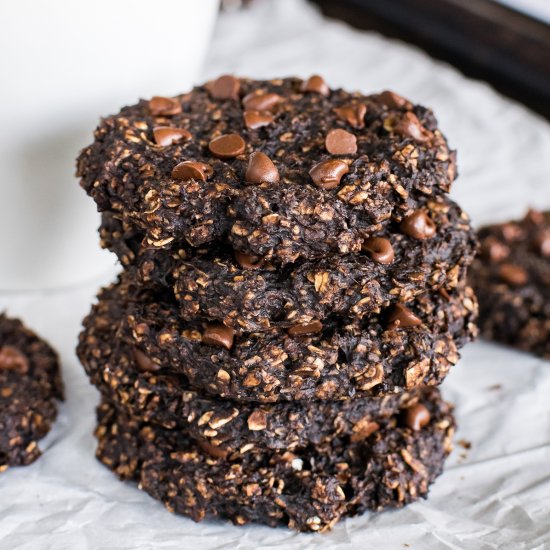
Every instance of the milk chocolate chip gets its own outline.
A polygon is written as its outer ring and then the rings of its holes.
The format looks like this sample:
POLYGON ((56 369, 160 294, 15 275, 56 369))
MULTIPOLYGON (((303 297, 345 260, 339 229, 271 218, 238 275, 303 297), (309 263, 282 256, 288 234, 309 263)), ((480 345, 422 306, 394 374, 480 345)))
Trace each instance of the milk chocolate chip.
POLYGON ((342 129, 332 129, 327 135, 325 139, 325 146, 327 151, 331 154, 342 155, 351 154, 355 154, 357 150, 356 136, 342 129))
POLYGON ((379 101, 386 106, 392 109, 399 109, 404 107, 411 108, 412 104, 407 100, 393 91, 386 90, 379 94, 378 97, 379 101))
POLYGON ((395 304, 390 311, 387 318, 387 330, 394 330, 402 328, 408 328, 420 325, 422 323, 421 319, 414 314, 410 309, 401 304, 395 304))
POLYGON ((248 110, 243 113, 244 122, 246 127, 253 130, 269 125, 274 120, 274 116, 270 113, 265 111, 248 110))
POLYGON ((230 159, 238 156, 244 153, 246 145, 244 139, 238 134, 233 133, 231 134, 225 134, 211 140, 208 147, 211 153, 215 156, 222 159, 230 159))
POLYGON ((330 89, 325 81, 321 76, 317 75, 313 75, 302 83, 301 90, 305 92, 317 93, 324 96, 328 96, 330 93, 330 89))
POLYGON ((280 178, 277 168, 268 156, 261 152, 253 152, 250 156, 248 165, 245 176, 245 181, 252 184, 271 183, 278 183, 280 178))
POLYGON ((283 100, 282 96, 275 93, 252 92, 244 97, 242 102, 243 106, 246 111, 270 111, 283 100))
POLYGON ((424 128, 417 117, 411 112, 407 112, 399 119, 393 128, 394 132, 404 137, 408 137, 420 143, 425 143, 431 140, 432 134, 424 128))
POLYGON ((339 117, 344 120, 353 127, 357 129, 361 129, 364 128, 364 118, 367 111, 367 107, 362 103, 352 103, 333 109, 339 117))
POLYGON ((310 170, 309 174, 314 183, 320 188, 329 190, 338 187, 343 176, 349 172, 349 168, 347 163, 341 160, 332 159, 318 163, 310 170))
POLYGON ((219 323, 212 323, 207 326, 202 335, 202 342, 205 344, 224 348, 228 350, 233 346, 235 331, 231 328, 219 323))
POLYGON ((149 110, 153 116, 169 116, 178 114, 182 112, 182 107, 180 103, 177 99, 158 96, 154 96, 149 102, 149 110))
POLYGON ((212 167, 206 163, 191 161, 183 161, 174 167, 171 174, 173 178, 186 181, 192 180, 201 181, 206 181, 209 176, 212 175, 213 171, 212 167))
POLYGON ((182 128, 162 127, 155 127, 153 130, 154 139, 156 144, 162 146, 168 146, 174 143, 179 141, 188 140, 192 138, 192 134, 188 131, 182 128))
POLYGON ((134 358, 139 370, 143 372, 155 372, 161 369, 161 366, 154 362, 154 361, 138 348, 134 348, 133 352, 134 358))
POLYGON ((401 229, 406 235, 419 240, 427 239, 433 237, 436 232, 436 225, 424 210, 416 210, 411 214, 404 218, 400 225, 401 229))
POLYGON ((231 75, 223 75, 215 80, 207 84, 207 88, 214 99, 231 99, 235 100, 239 99, 240 84, 240 80, 231 75))
POLYGON ((391 264, 394 259, 394 251, 390 241, 388 239, 381 237, 372 237, 363 242, 362 246, 362 250, 366 252, 372 260, 380 264, 391 264))

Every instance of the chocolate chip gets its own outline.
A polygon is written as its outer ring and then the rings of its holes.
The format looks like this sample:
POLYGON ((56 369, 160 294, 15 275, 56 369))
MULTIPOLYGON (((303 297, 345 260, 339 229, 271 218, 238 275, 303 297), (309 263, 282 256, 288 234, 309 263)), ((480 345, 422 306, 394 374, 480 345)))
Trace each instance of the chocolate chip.
POLYGON ((264 258, 260 256, 251 255, 235 250, 234 253, 235 259, 241 268, 246 269, 250 269, 252 270, 261 268, 264 262, 264 258))
POLYGON ((391 309, 387 317, 387 323, 386 328, 389 330, 393 330, 401 328, 410 328, 422 324, 422 320, 418 317, 408 308, 401 304, 395 304, 391 309))
POLYGON ((172 178, 186 181, 191 180, 202 181, 206 181, 211 174, 212 176, 213 170, 210 165, 201 162, 189 161, 183 161, 174 167, 172 171, 172 178))
POLYGON ((333 109, 339 117, 344 120, 354 128, 359 129, 364 128, 364 118, 367 111, 366 105, 362 103, 352 103, 333 109))
POLYGON ((528 280, 528 274, 526 270, 522 267, 511 263, 507 263, 499 266, 499 275, 502 280, 512 286, 522 286, 526 284, 528 280))
POLYGON ((491 261, 497 263, 503 260, 509 256, 510 250, 508 246, 503 243, 493 236, 488 236, 483 242, 481 247, 481 251, 482 255, 491 261))
POLYGON ((304 92, 308 92, 317 93, 326 96, 330 95, 330 89, 325 81, 321 76, 317 75, 313 75, 307 80, 302 83, 301 90, 304 92))
POLYGON ((394 92, 387 90, 378 95, 378 100, 383 104, 388 107, 392 109, 399 109, 404 107, 408 108, 412 108, 412 104, 407 100, 401 96, 394 92))
POLYGON ((235 100, 239 99, 240 84, 240 80, 231 75, 223 75, 206 85, 206 86, 211 95, 215 99, 231 99, 235 100))
POLYGON ((215 156, 222 159, 230 159, 239 156, 244 152, 246 144, 242 137, 237 134, 233 133, 231 134, 225 134, 211 140, 208 147, 211 153, 215 156))
POLYGON ((220 458, 225 459, 229 455, 228 451, 212 444, 204 439, 200 437, 196 437, 196 441, 203 451, 212 456, 216 458, 220 458))
POLYGON ((386 238, 380 237, 372 237, 363 242, 362 246, 362 250, 366 252, 372 260, 380 264, 391 264, 394 259, 394 251, 390 241, 386 238))
POLYGON ((139 370, 143 372, 155 372, 161 369, 161 366, 155 362, 143 352, 139 348, 134 348, 133 351, 134 359, 137 365, 139 370))
POLYGON ((247 111, 270 111, 278 104, 283 101, 283 97, 275 93, 252 92, 244 97, 242 101, 244 109, 247 111))
POLYGON ((13 346, 5 345, 0 348, 0 370, 10 370, 22 373, 27 373, 29 369, 29 360, 20 350, 13 346))
POLYGON ((405 423, 408 428, 415 431, 419 431, 430 423, 431 417, 429 410, 421 403, 418 403, 410 407, 405 410, 405 423))
POLYGON ((416 239, 421 240, 433 237, 436 232, 436 225, 424 210, 417 210, 404 218, 400 225, 402 231, 407 235, 416 239))
POLYGON ((332 129, 327 135, 325 139, 325 146, 327 151, 331 154, 342 155, 355 154, 357 150, 356 136, 342 129, 332 129))
POLYGON ((246 111, 243 114, 245 126, 249 129, 257 129, 268 125, 274 121, 274 117, 271 113, 264 111, 259 111, 252 110, 246 111))
POLYGON ((316 164, 309 172, 309 174, 315 184, 319 187, 327 190, 336 188, 340 183, 343 176, 349 172, 348 164, 341 160, 331 159, 316 164))
POLYGON ((188 140, 192 138, 192 134, 188 131, 182 128, 162 127, 155 127, 153 130, 154 139, 156 144, 162 146, 168 146, 174 143, 179 141, 188 140))
POLYGON ((291 326, 288 330, 288 334, 291 336, 297 336, 308 335, 317 333, 321 331, 323 327, 322 323, 318 320, 314 320, 310 322, 305 324, 299 324, 291 326))
POLYGON ((501 231, 502 235, 505 241, 508 242, 516 241, 522 238, 523 234, 523 230, 518 224, 511 222, 501 225, 501 231))
POLYGON ((394 132, 405 137, 408 137, 420 143, 426 143, 432 138, 432 134, 424 128, 417 117, 411 112, 407 112, 401 117, 393 127, 394 132))
POLYGON ((209 345, 226 348, 228 351, 233 345, 233 343, 235 332, 232 328, 226 326, 220 323, 212 323, 207 326, 202 336, 202 343, 209 345))
POLYGON ((277 168, 268 156, 261 152, 253 152, 250 156, 248 165, 245 176, 246 183, 256 184, 267 183, 278 183, 280 178, 277 168))
POLYGON ((153 116, 169 116, 178 114, 182 112, 182 108, 181 104, 177 99, 157 96, 154 96, 149 102, 149 110, 153 116))
POLYGON ((537 253, 544 257, 550 257, 550 229, 545 229, 539 231, 534 238, 534 247, 537 253))

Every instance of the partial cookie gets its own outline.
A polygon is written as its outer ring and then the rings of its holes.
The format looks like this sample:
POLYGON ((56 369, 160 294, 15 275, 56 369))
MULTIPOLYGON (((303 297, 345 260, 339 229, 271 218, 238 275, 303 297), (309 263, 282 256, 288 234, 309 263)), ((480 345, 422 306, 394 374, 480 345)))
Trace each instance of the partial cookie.
POLYGON ((314 79, 318 86, 296 78, 262 81, 224 77, 176 98, 154 98, 123 109, 119 114, 104 118, 95 133, 95 140, 78 158, 78 172, 83 188, 93 197, 101 211, 113 213, 133 231, 141 232, 152 248, 200 246, 220 240, 229 241, 236 250, 284 264, 300 258, 309 259, 358 252, 364 239, 381 230, 391 220, 398 222, 422 207, 427 198, 448 192, 456 176, 455 153, 450 151, 431 111, 410 102, 391 92, 367 96, 329 88, 321 78, 314 79), (227 95, 228 78, 234 91, 227 95))
POLYGON ((363 441, 355 442, 348 437, 335 437, 325 445, 311 446, 293 451, 249 451, 236 454, 229 459, 212 454, 181 430, 169 430, 128 417, 106 402, 99 407, 96 435, 98 440, 97 457, 121 478, 135 480, 143 490, 162 502, 170 511, 189 516, 196 521, 213 516, 227 518, 240 525, 250 522, 263 523, 272 526, 283 524, 300 531, 323 531, 329 529, 340 519, 370 510, 401 507, 426 495, 430 485, 441 472, 445 458, 450 453, 454 422, 450 406, 442 400, 436 389, 424 395, 420 405, 424 410, 421 421, 408 427, 406 418, 396 415, 386 428, 373 433, 363 441))
POLYGON ((293 450, 297 447, 325 444, 335 437, 349 436, 354 443, 360 441, 387 425, 391 418, 402 408, 414 406, 424 390, 400 393, 379 398, 368 397, 341 401, 321 401, 287 402, 259 405, 211 398, 193 390, 184 376, 163 371, 149 372, 151 364, 139 349, 120 342, 113 334, 113 312, 109 310, 112 302, 100 302, 95 311, 94 318, 84 322, 87 327, 81 335, 77 353, 91 381, 100 391, 105 398, 134 418, 172 428, 182 429, 223 457, 247 449, 282 449, 293 450))
POLYGON ((481 241, 481 252, 472 266, 469 278, 477 293, 480 306, 480 329, 485 338, 498 341, 546 357, 550 357, 550 212, 541 212, 530 210, 522 220, 488 226, 479 230, 479 237, 481 241))
POLYGON ((18 320, 9 318, 0 313, 0 472, 11 466, 29 465, 41 455, 37 441, 47 434, 57 415, 56 400, 63 400, 63 387, 61 379, 57 354, 49 345, 28 329, 18 320))
POLYGON ((356 395, 367 396, 392 394, 401 390, 410 390, 421 385, 439 384, 458 359, 458 349, 472 338, 476 331, 475 322, 477 307, 473 292, 468 288, 424 294, 407 305, 397 305, 355 323, 336 316, 281 332, 277 330, 239 334, 221 324, 182 320, 177 304, 167 296, 134 286, 125 273, 120 282, 100 292, 99 301, 85 322, 86 330, 93 330, 95 325, 108 323, 113 335, 119 342, 139 349, 149 370, 184 374, 192 386, 209 394, 242 401, 267 402, 313 399, 343 399, 356 395), (110 321, 105 320, 104 311, 109 311, 110 321))
MULTIPOLYGON (((465 278, 467 268, 473 260, 477 240, 467 217, 458 206, 447 198, 427 201, 424 213, 435 223, 432 238, 418 240, 406 234, 395 223, 365 242, 363 253, 299 262, 281 268, 261 259, 233 251, 226 245, 220 244, 210 249, 197 249, 193 252, 184 249, 163 251, 144 249, 134 242, 127 242, 127 248, 138 250, 135 269, 129 268, 134 278, 145 283, 164 284, 174 289, 184 319, 191 320, 197 316, 220 321, 236 330, 253 331, 266 330, 274 327, 285 328, 325 318, 332 313, 358 319, 398 301, 406 302, 421 293, 442 287, 452 288, 465 278)), ((109 224, 113 232, 117 232, 117 222, 111 218, 109 224)), ((110 240, 120 243, 120 237, 110 240)), ((119 221, 118 232, 123 232, 119 221)))

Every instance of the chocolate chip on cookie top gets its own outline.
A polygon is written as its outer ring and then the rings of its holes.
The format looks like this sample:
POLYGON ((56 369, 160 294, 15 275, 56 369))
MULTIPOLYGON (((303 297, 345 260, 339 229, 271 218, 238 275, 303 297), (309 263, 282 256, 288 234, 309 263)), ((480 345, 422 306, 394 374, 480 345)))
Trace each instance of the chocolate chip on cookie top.
POLYGON ((301 90, 305 92, 309 92, 319 94, 327 97, 330 93, 330 89, 324 78, 318 75, 314 75, 309 77, 306 81, 302 83, 301 90))
POLYGON ((245 176, 245 181, 252 184, 269 183, 278 183, 280 179, 279 173, 274 163, 268 156, 261 152, 255 152, 250 155, 248 165, 245 176))
POLYGON ((211 140, 208 147, 211 153, 215 156, 222 159, 232 159, 244 153, 246 145, 244 139, 238 134, 232 133, 219 136, 211 140))
POLYGON ((201 162, 187 161, 183 161, 175 166, 172 171, 172 178, 179 180, 188 180, 205 181, 212 173, 212 169, 210 165, 201 162))
POLYGON ((210 82, 205 85, 214 99, 228 99, 237 100, 239 99, 240 83, 239 79, 238 79, 232 75, 222 75, 215 80, 210 82))
POLYGON ((149 102, 149 107, 150 113, 154 116, 170 116, 179 114, 182 112, 182 108, 181 104, 177 99, 158 96, 154 96, 149 102))
POLYGON ((340 183, 343 176, 349 172, 349 166, 345 161, 333 159, 324 161, 313 166, 309 173, 314 184, 319 187, 327 190, 336 188, 340 183))
POLYGON ((355 102, 343 105, 343 106, 334 108, 335 113, 343 120, 347 122, 351 127, 358 129, 364 128, 365 124, 364 120, 367 110, 365 103, 359 103, 355 102))
POLYGON ((335 155, 351 155, 357 152, 357 142, 355 135, 342 129, 332 129, 327 135, 325 141, 325 146, 328 152, 335 155))
POLYGON ((159 126, 154 128, 153 132, 155 143, 161 146, 167 146, 171 145, 175 142, 182 140, 192 139, 192 134, 183 128, 179 128, 159 126))

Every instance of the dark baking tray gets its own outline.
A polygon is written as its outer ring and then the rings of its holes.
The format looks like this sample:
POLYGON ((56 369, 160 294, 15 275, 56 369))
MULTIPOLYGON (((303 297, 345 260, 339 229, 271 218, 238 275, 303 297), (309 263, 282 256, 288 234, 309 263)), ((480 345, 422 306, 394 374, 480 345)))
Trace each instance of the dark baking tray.
POLYGON ((435 57, 450 62, 467 75, 487 81, 504 94, 520 101, 550 119, 550 26, 543 21, 490 0, 311 0, 321 6, 326 15, 343 19, 359 28, 375 30, 389 36, 399 38, 419 46, 435 57))

